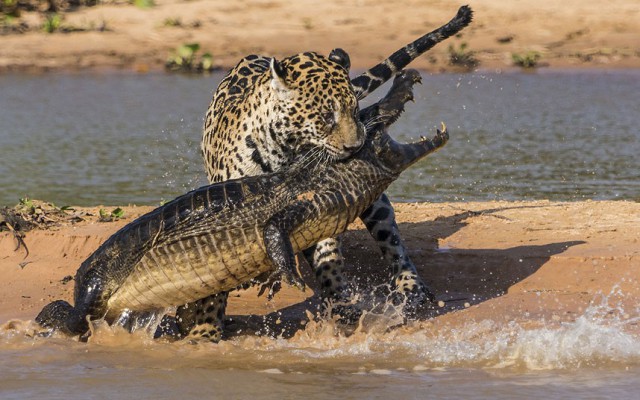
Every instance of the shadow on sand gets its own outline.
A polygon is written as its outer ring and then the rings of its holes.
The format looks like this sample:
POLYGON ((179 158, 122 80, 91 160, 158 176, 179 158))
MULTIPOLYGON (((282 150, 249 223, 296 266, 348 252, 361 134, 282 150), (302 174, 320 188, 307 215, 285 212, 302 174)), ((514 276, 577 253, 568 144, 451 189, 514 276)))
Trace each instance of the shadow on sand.
MULTIPOLYGON (((440 307, 428 306, 418 312, 417 319, 427 319, 503 295, 513 285, 536 273, 553 256, 562 253, 570 247, 585 243, 581 241, 571 241, 497 249, 468 249, 438 248, 438 240, 449 237, 468 225, 472 218, 482 216, 505 217, 495 214, 500 211, 518 208, 529 208, 537 206, 521 206, 490 209, 479 212, 466 211, 447 217, 439 217, 430 221, 400 224, 400 228, 407 247, 420 275, 434 291, 440 307)), ((371 293, 373 288, 386 285, 390 280, 389 267, 382 259, 375 243, 365 230, 347 232, 343 237, 347 276, 359 293, 371 293)), ((304 327, 309 320, 308 316, 317 314, 319 300, 316 295, 304 301, 264 316, 230 316, 224 333, 229 337, 241 334, 265 334, 288 338, 304 327)), ((310 271, 306 271, 305 281, 315 289, 310 271)))

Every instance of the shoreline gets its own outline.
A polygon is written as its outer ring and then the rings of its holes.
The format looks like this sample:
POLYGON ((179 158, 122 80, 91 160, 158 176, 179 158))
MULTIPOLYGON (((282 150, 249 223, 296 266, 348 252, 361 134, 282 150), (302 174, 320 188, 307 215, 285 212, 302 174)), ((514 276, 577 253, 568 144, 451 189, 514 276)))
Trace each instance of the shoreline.
MULTIPOLYGON (((43 13, 25 12, 18 18, 30 26, 29 32, 2 34, 3 50, 0 56, 0 73, 29 71, 33 73, 76 71, 124 70, 138 72, 163 71, 165 61, 181 44, 199 43, 200 53, 212 53, 214 65, 225 71, 247 54, 264 54, 280 58, 304 51, 317 51, 326 55, 332 48, 342 47, 349 53, 354 69, 365 69, 374 65, 405 44, 448 21, 456 12, 458 5, 447 2, 424 3, 416 0, 399 7, 381 0, 364 0, 353 4, 332 0, 320 3, 308 0, 296 2, 245 0, 242 4, 230 5, 220 1, 200 1, 156 0, 153 7, 143 9, 127 4, 104 4, 62 13, 61 29, 86 29, 82 31, 45 33, 40 27, 44 24, 43 13)), ((614 0, 608 3, 608 13, 602 13, 595 0, 558 4, 552 0, 526 1, 508 5, 496 0, 470 3, 474 11, 474 22, 458 36, 447 40, 413 62, 410 67, 432 72, 461 72, 467 69, 450 65, 450 47, 478 59, 480 71, 519 70, 513 63, 512 56, 535 52, 541 55, 536 69, 640 69, 640 49, 636 43, 640 33, 640 13, 634 0, 614 0)))
MULTIPOLYGON (((474 321, 515 321, 526 326, 537 326, 543 319, 559 323, 574 321, 601 296, 623 308, 625 319, 638 317, 637 300, 640 294, 640 203, 628 201, 595 201, 565 202, 534 201, 500 202, 443 203, 395 203, 400 230, 420 274, 433 288, 442 306, 438 316, 428 323, 457 326, 474 321)), ((128 206, 122 219, 112 222, 98 222, 98 207, 78 207, 75 212, 85 213, 81 222, 27 232, 24 238, 30 254, 21 249, 16 250, 16 241, 9 231, 0 232, 0 272, 5 280, 0 296, 0 325, 12 319, 32 320, 44 305, 55 299, 72 300, 74 281, 70 280, 82 261, 116 230, 152 208, 148 206, 128 206)), ((284 318, 297 319, 307 310, 314 285, 307 266, 300 267, 310 288, 304 293, 285 286, 271 302, 256 296, 257 290, 234 291, 230 299, 228 315, 268 315, 282 309, 284 318)), ((354 223, 344 238, 347 277, 363 290, 385 282, 388 272, 379 257, 371 257, 378 250, 360 223, 354 223)), ((634 323, 625 328, 640 334, 640 324, 634 323)))
MULTIPOLYGON (((15 69, 0 69, 0 76, 25 76, 66 75, 89 76, 122 75, 130 76, 143 75, 171 75, 191 77, 209 76, 215 74, 224 74, 234 66, 217 68, 205 73, 178 73, 170 72, 160 68, 140 71, 132 67, 112 67, 103 66, 94 68, 83 68, 67 67, 52 69, 47 68, 15 69)), ((411 68, 417 70, 426 75, 451 74, 486 75, 547 74, 591 74, 595 75, 602 74, 635 74, 640 73, 640 62, 637 66, 625 67, 600 67, 588 66, 556 67, 540 67, 532 69, 524 69, 511 67, 490 69, 486 68, 480 68, 470 71, 465 71, 450 69, 433 70, 416 67, 412 63, 411 68)), ((351 76, 364 72, 365 68, 351 68, 351 76)))

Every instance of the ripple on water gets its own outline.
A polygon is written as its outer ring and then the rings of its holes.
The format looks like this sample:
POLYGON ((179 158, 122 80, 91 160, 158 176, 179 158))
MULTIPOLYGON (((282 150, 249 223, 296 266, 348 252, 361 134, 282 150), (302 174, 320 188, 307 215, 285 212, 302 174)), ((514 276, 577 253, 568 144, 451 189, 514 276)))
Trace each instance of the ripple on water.
MULTIPOLYGON (((447 122, 452 139, 444 150, 406 171, 390 189, 391 198, 397 201, 466 201, 540 199, 571 201, 586 199, 636 199, 640 188, 637 173, 640 167, 637 115, 640 71, 588 73, 575 71, 570 73, 502 74, 424 74, 426 84, 415 87, 416 103, 407 104, 407 112, 392 127, 392 133, 401 140, 411 140, 423 134, 429 137, 441 120, 447 122)), ((0 75, 0 92, 12 94, 0 97, 0 160, 0 205, 12 205, 26 195, 63 205, 156 204, 162 199, 170 199, 206 181, 199 149, 204 111, 222 74, 190 79, 166 75, 94 75, 28 76, 0 75)))

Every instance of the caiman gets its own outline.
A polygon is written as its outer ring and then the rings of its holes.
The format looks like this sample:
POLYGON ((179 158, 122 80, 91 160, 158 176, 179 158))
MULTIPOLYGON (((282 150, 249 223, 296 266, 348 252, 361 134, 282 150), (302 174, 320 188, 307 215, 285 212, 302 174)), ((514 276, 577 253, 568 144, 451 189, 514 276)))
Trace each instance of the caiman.
POLYGON ((54 301, 43 308, 35 319, 41 326, 73 336, 83 334, 89 330, 89 321, 101 318, 112 324, 123 312, 154 311, 191 302, 206 296, 233 289, 265 273, 301 288, 305 286, 296 271, 295 254, 326 238, 344 232, 350 223, 363 213, 406 168, 444 145, 449 137, 444 125, 431 140, 423 138, 416 143, 400 144, 387 135, 386 127, 396 119, 411 94, 410 88, 419 77, 417 71, 409 70, 396 79, 389 95, 378 103, 360 112, 369 126, 366 144, 349 160, 328 162, 318 159, 311 150, 282 172, 227 181, 196 189, 140 217, 115 233, 82 263, 75 276, 74 306, 63 300, 54 301))

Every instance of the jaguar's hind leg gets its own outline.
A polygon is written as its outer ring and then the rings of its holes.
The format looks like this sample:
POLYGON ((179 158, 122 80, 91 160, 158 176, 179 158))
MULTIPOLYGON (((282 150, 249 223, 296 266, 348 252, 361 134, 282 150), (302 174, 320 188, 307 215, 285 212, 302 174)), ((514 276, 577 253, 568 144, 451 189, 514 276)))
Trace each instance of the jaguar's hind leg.
POLYGON ((338 316, 342 323, 353 324, 358 321, 362 313, 360 309, 353 302, 352 295, 343 272, 344 270, 344 260, 342 252, 341 236, 332 238, 321 241, 314 246, 304 251, 304 254, 309 264, 313 266, 316 280, 320 288, 320 295, 322 300, 320 312, 323 317, 338 316))
POLYGON ((341 298, 347 288, 343 277, 344 261, 341 249, 341 241, 339 237, 335 237, 318 242, 316 245, 304 251, 304 254, 309 264, 313 266, 316 279, 320 287, 320 294, 322 298, 341 298))
POLYGON ((222 339, 223 329, 223 320, 228 296, 228 292, 222 292, 179 307, 176 312, 176 322, 180 337, 188 340, 197 341, 203 340, 205 341, 218 342, 222 339))
POLYGON ((361 215, 362 220, 380 248, 386 261, 391 263, 393 276, 391 284, 394 291, 405 297, 408 306, 407 311, 411 312, 413 307, 419 304, 434 300, 434 296, 432 291, 419 276, 415 266, 408 256, 406 248, 402 242, 398 226, 395 219, 395 212, 387 196, 383 194, 374 204, 361 215))

